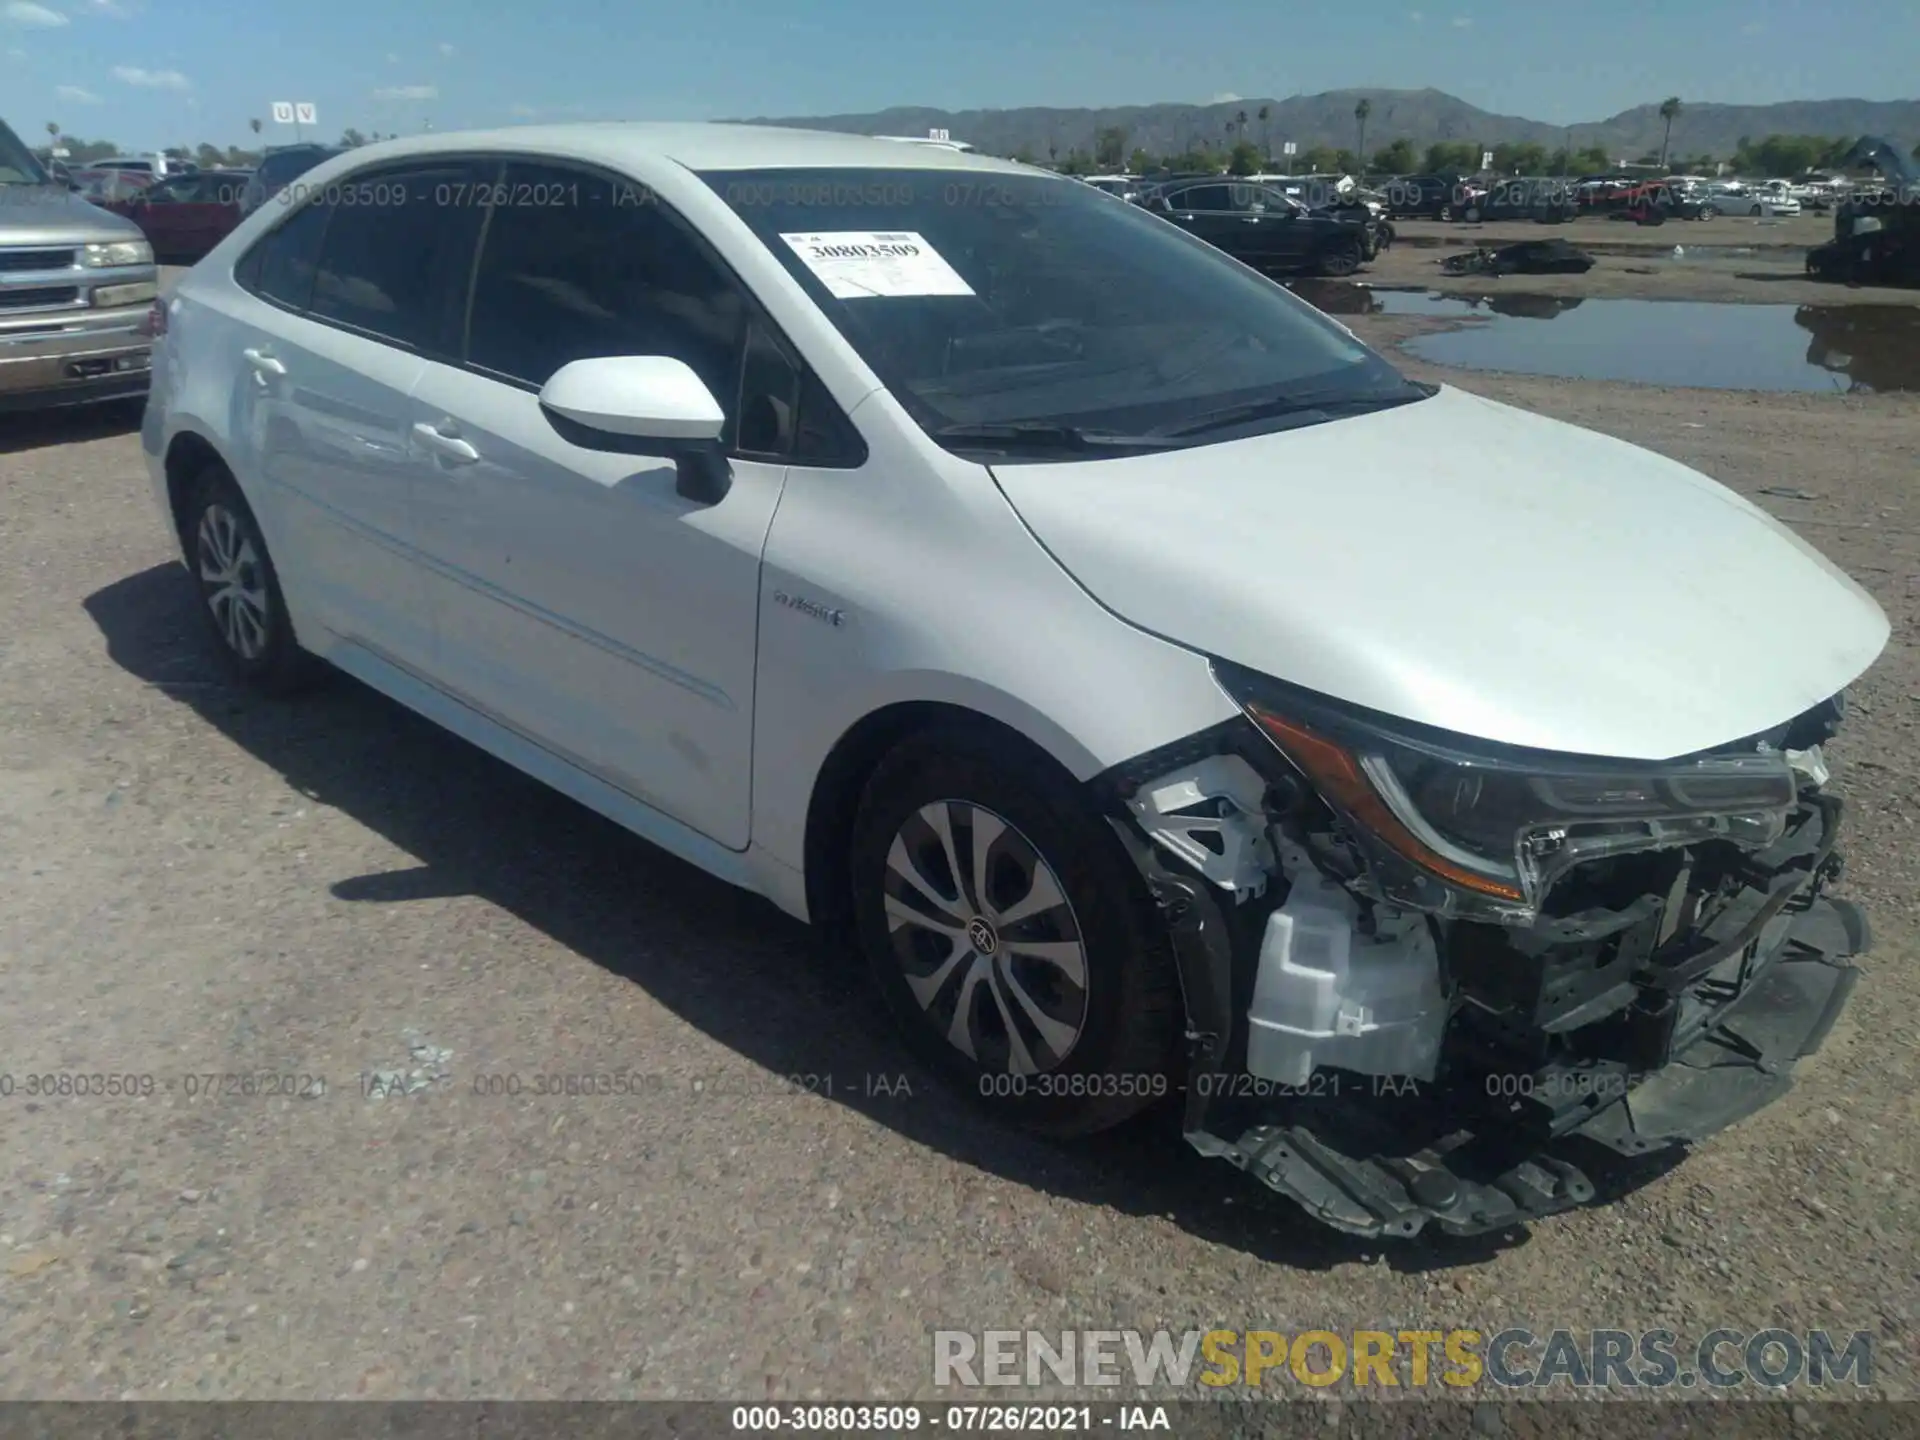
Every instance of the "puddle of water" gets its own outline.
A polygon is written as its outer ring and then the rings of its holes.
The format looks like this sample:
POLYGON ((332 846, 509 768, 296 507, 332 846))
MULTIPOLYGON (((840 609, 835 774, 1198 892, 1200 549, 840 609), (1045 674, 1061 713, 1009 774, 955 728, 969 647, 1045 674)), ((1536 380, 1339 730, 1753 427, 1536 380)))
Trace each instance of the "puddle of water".
POLYGON ((1475 320, 1459 329, 1415 337, 1402 345, 1410 353, 1437 364, 1529 374, 1703 388, 1773 391, 1920 391, 1920 306, 1789 306, 1542 296, 1511 292, 1481 299, 1371 290, 1373 308, 1359 312, 1475 320))

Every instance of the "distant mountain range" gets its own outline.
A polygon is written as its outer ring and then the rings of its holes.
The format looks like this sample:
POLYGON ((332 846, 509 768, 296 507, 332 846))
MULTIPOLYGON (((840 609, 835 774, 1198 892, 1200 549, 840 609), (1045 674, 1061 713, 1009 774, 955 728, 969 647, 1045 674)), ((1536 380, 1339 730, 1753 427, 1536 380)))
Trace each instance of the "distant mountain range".
MULTIPOLYGON (((1597 145, 1625 159, 1659 149, 1664 126, 1655 101, 1602 120, 1566 126, 1488 112, 1431 87, 1423 90, 1343 90, 1278 99, 1247 97, 1201 105, 1175 103, 1095 109, 1024 108, 957 111, 902 106, 868 114, 758 118, 755 123, 856 133, 914 135, 940 128, 988 153, 1047 155, 1051 143, 1059 153, 1091 152, 1095 133, 1110 126, 1127 131, 1127 146, 1159 155, 1184 151, 1203 142, 1218 147, 1227 139, 1227 126, 1242 110, 1247 114, 1246 139, 1260 146, 1270 137, 1274 154, 1290 139, 1303 151, 1317 145, 1351 148, 1356 143, 1355 106, 1363 97, 1372 105, 1365 138, 1369 153, 1402 137, 1422 148, 1436 141, 1535 142, 1552 149, 1571 141, 1576 149, 1597 145), (1263 105, 1269 109, 1268 122, 1256 118, 1263 105)), ((1687 104, 1673 126, 1672 152, 1731 157, 1743 135, 1757 141, 1772 133, 1852 137, 1869 134, 1892 140, 1905 155, 1920 137, 1920 100, 1888 102, 1835 99, 1754 106, 1687 104)))

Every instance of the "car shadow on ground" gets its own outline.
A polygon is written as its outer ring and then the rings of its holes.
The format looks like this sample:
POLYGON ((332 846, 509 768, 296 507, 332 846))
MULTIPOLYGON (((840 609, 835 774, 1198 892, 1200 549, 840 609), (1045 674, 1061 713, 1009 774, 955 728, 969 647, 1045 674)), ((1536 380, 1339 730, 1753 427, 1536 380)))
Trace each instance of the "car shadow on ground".
POLYGON ((118 437, 139 430, 146 401, 142 398, 0 416, 0 455, 118 437))
POLYGON ((294 701, 272 701, 224 681, 183 570, 169 563, 117 581, 84 601, 115 662, 140 680, 170 694, 313 800, 338 809, 421 861, 418 867, 337 879, 330 890, 343 901, 370 904, 469 894, 484 898, 587 959, 637 985, 690 1024, 776 1076, 835 1076, 832 1097, 920 1144, 1007 1179, 1073 1200, 1171 1220, 1201 1239, 1269 1261, 1318 1270, 1381 1255, 1402 1271, 1428 1271, 1471 1263, 1527 1240, 1525 1230, 1467 1240, 1441 1236, 1384 1245, 1332 1232, 1218 1160, 1205 1160, 1183 1145, 1172 1105, 1120 1130, 1068 1147, 1010 1131, 936 1085, 902 1050, 853 961, 822 954, 809 930, 758 899, 685 864, 343 675, 294 701), (909 1076, 913 1094, 867 1094, 864 1078, 909 1076))

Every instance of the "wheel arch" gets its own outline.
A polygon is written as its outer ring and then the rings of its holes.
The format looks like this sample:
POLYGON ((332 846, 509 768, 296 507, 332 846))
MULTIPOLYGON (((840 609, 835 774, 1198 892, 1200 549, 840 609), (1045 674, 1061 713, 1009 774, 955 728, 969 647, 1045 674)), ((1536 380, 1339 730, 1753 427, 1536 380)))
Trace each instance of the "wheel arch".
POLYGON ((911 736, 947 727, 973 732, 992 743, 1014 747, 1053 767, 1077 784, 1090 778, 1102 768, 1092 754, 1060 733, 1043 741, 1018 724, 969 704, 947 699, 896 700, 869 711, 842 732, 817 770, 806 809, 802 860, 808 919, 836 944, 852 941, 851 892, 847 856, 855 815, 868 780, 885 756, 911 736))
POLYGON ((199 430, 181 429, 169 439, 162 463, 165 477, 168 510, 183 554, 189 553, 190 538, 186 533, 186 508, 194 481, 210 465, 218 465, 231 477, 235 471, 215 444, 199 430))

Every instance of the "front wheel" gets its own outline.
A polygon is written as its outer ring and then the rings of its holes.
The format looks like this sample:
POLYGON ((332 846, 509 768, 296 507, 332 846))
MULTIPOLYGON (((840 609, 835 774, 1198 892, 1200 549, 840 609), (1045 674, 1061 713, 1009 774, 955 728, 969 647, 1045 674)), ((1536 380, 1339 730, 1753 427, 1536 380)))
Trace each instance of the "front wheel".
POLYGON ((204 471, 193 486, 184 517, 183 535, 188 559, 201 599, 201 610, 226 668, 240 680, 273 694, 293 693, 315 678, 318 663, 297 643, 279 579, 256 519, 234 480, 217 466, 204 471))
POLYGON ((1364 259, 1361 247, 1357 241, 1346 240, 1338 243, 1331 247, 1318 258, 1318 269, 1322 275, 1333 278, 1351 277, 1360 267, 1364 259))
POLYGON ((1116 1125, 1178 1087, 1179 985, 1160 918, 1124 850, 1070 779, 1022 748, 962 730, 942 730, 909 739, 883 761, 869 781, 854 823, 850 859, 854 914, 862 950, 886 1003, 916 1054, 960 1091, 1027 1127, 1056 1135, 1086 1134, 1116 1125))
POLYGON ((1442 222, 1451 222, 1454 217, 1454 211, 1451 204, 1442 204, 1439 208, 1437 218, 1442 222))
POLYGON ((1752 206, 1749 213, 1751 217, 1762 217, 1764 214, 1764 206, 1757 204, 1752 206))
POLYGON ((1714 205, 1703 205, 1698 213, 1700 219, 1707 220, 1718 218, 1720 211, 1714 205))

